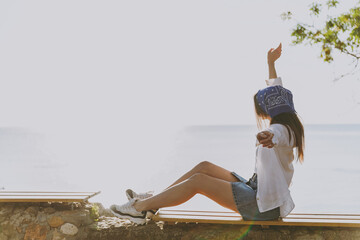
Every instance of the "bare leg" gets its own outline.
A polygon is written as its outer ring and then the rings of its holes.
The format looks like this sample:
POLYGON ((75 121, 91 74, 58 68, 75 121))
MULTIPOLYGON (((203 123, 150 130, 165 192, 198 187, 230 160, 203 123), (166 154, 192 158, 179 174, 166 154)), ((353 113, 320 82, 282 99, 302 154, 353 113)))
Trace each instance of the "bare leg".
POLYGON ((154 209, 179 205, 187 201, 192 198, 195 194, 199 193, 206 196, 219 204, 224 207, 232 210, 236 212, 238 211, 234 200, 231 186, 231 182, 220 179, 201 173, 196 173, 187 179, 175 185, 152 197, 135 202, 134 207, 139 211, 154 209))
POLYGON ((186 173, 172 184, 165 189, 164 190, 168 189, 173 186, 187 179, 193 175, 197 173, 203 173, 210 176, 224 180, 230 182, 234 182, 239 181, 236 177, 231 174, 231 172, 219 166, 207 161, 203 161, 198 164, 192 169, 188 172, 186 173))

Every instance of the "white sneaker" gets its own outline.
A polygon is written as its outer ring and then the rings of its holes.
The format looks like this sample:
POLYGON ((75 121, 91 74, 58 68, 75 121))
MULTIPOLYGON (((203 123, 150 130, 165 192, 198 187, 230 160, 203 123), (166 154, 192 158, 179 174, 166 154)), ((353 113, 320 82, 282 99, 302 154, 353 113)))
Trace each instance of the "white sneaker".
MULTIPOLYGON (((127 189, 126 191, 126 195, 129 200, 135 198, 145 199, 153 196, 154 191, 149 191, 145 193, 141 193, 137 194, 137 193, 130 189, 127 189)), ((148 210, 146 214, 146 217, 151 219, 153 215, 155 215, 158 210, 159 209, 151 209, 153 210, 148 210)))
POLYGON ((128 203, 121 205, 115 205, 115 204, 111 206, 110 207, 111 212, 116 216, 122 219, 128 219, 133 222, 137 224, 142 224, 146 223, 146 215, 147 211, 142 211, 140 212, 136 210, 134 206, 133 206, 136 201, 140 199, 137 198, 132 198, 128 203))
POLYGON ((126 191, 126 195, 128 199, 129 200, 133 198, 145 199, 153 196, 153 192, 155 191, 149 191, 145 193, 141 193, 137 194, 137 193, 130 189, 127 189, 126 191))

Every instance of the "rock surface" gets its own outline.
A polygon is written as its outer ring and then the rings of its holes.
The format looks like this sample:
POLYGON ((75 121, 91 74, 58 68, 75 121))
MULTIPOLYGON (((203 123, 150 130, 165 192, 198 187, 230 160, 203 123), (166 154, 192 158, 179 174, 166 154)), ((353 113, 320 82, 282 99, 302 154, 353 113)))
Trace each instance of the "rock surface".
POLYGON ((172 224, 161 222, 148 221, 146 225, 139 225, 133 224, 126 220, 111 218, 102 218, 88 235, 88 240, 103 239, 107 239, 111 240, 122 239, 137 240, 135 239, 150 240, 160 240, 164 239, 179 240, 188 240, 192 239, 199 240, 233 240, 237 239, 252 240, 339 240, 355 240, 360 239, 360 229, 352 228, 313 227, 269 226, 267 229, 260 226, 249 226, 230 224, 191 223, 182 223, 172 224))
POLYGON ((0 203, 0 240, 15 240, 19 239, 30 240, 58 240, 87 239, 87 234, 89 226, 97 220, 97 215, 91 215, 89 211, 93 211, 95 205, 97 210, 98 208, 97 204, 62 203, 0 203))
POLYGON ((24 235, 24 240, 31 240, 36 239, 41 240, 45 240, 47 235, 47 227, 43 225, 35 224, 31 224, 26 228, 25 237, 24 235))
POLYGON ((51 216, 47 221, 50 226, 51 227, 56 228, 64 224, 65 223, 64 221, 61 217, 57 216, 51 216))
POLYGON ((78 228, 74 225, 70 223, 66 223, 62 225, 60 229, 60 232, 66 235, 70 235, 73 236, 77 234, 78 230, 78 228))
POLYGON ((249 226, 230 224, 186 223, 173 223, 155 222, 150 220, 144 225, 139 225, 132 223, 128 220, 121 219, 114 217, 108 209, 104 209, 102 205, 98 203, 89 204, 67 203, 0 203, 0 240, 15 240, 19 239, 24 240, 100 240, 125 239, 134 240, 138 239, 145 240, 159 240, 166 239, 177 240, 203 239, 212 240, 232 240, 236 239, 253 240, 266 240, 270 239, 283 240, 335 240, 339 239, 344 240, 353 240, 360 239, 360 228, 310 227, 270 226, 267 229, 260 226, 249 226))

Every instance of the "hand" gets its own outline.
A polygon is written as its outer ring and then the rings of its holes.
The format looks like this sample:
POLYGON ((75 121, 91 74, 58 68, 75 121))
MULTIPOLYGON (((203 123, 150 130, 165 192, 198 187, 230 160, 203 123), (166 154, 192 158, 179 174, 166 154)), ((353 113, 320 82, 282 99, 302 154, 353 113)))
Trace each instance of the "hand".
POLYGON ((272 47, 268 52, 267 56, 268 60, 268 63, 274 63, 281 55, 282 47, 281 42, 278 47, 274 50, 272 47))
POLYGON ((274 135, 274 134, 268 131, 263 131, 259 133, 258 132, 257 136, 256 136, 259 142, 259 143, 263 145, 263 147, 267 147, 270 148, 274 147, 274 142, 273 144, 272 139, 274 135))

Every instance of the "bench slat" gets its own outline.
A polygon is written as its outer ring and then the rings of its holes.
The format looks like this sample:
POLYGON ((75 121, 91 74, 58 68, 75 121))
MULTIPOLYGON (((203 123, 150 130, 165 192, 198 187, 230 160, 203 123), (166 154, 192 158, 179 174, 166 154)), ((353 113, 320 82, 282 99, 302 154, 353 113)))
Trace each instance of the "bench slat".
POLYGON ((88 196, 88 194, 65 194, 67 195, 61 194, 36 194, 32 195, 24 194, 0 194, 0 198, 17 197, 36 197, 53 196, 67 197, 72 196, 88 196))
MULTIPOLYGON (((234 215, 238 216, 239 214, 240 213, 229 211, 224 212, 222 211, 217 211, 191 210, 177 210, 169 209, 163 208, 165 209, 161 209, 161 213, 174 213, 178 212, 181 214, 185 212, 196 213, 204 213, 206 214, 211 213, 220 214, 218 213, 223 213, 227 215, 234 215)), ((316 215, 325 216, 329 215, 338 216, 355 216, 360 217, 360 214, 354 214, 342 213, 344 214, 336 213, 290 213, 289 216, 298 215, 316 215)))
POLYGON ((90 198, 100 193, 100 191, 96 192, 62 192, 48 191, 50 192, 44 191, 0 191, 0 202, 85 202, 90 198))
POLYGON ((281 220, 269 221, 244 221, 239 213, 233 212, 205 211, 177 210, 171 210, 161 209, 151 218, 155 221, 180 222, 189 222, 210 223, 231 224, 254 225, 278 225, 301 226, 318 226, 341 227, 360 227, 360 214, 340 214, 304 213, 292 213, 281 220))
MULTIPOLYGON (((282 219, 314 219, 333 220, 351 220, 360 221, 360 217, 350 217, 346 216, 340 217, 342 216, 331 217, 331 218, 328 216, 319 217, 319 214, 314 216, 307 215, 303 217, 298 216, 292 217, 287 217, 282 219)), ((181 218, 194 217, 206 217, 225 218, 233 218, 237 216, 231 215, 226 215, 218 214, 220 215, 208 214, 197 214, 195 215, 186 213, 182 214, 167 214, 161 213, 161 217, 166 217, 164 216, 171 218, 172 216, 181 218)))
POLYGON ((95 192, 75 192, 73 191, 69 192, 53 191, 4 191, 0 190, 0 194, 5 193, 16 193, 14 194, 19 193, 65 193, 74 194, 72 193, 91 194, 95 192))

